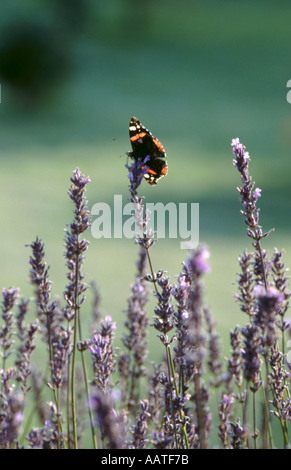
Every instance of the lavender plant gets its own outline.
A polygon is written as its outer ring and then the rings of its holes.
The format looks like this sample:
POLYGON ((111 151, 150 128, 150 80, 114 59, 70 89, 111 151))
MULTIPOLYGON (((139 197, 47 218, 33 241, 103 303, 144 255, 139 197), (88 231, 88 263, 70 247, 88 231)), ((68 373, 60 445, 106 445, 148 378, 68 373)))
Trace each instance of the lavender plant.
POLYGON ((204 277, 209 271, 209 250, 201 245, 190 251, 174 284, 163 266, 154 272, 150 247, 157 241, 155 232, 148 229, 149 217, 139 192, 147 168, 148 156, 142 161, 134 158, 131 165, 127 165, 129 180, 129 199, 133 203, 138 250, 135 279, 131 285, 124 317, 124 333, 117 348, 115 336, 117 325, 113 314, 102 316, 98 286, 91 281, 93 299, 91 329, 89 337, 83 337, 82 318, 87 289, 83 266, 89 243, 83 236, 91 224, 85 196, 86 186, 91 181, 75 169, 68 194, 74 206, 74 219, 67 227, 65 234, 65 258, 67 269, 67 283, 62 297, 52 297, 49 267, 45 261, 44 243, 38 238, 30 244, 30 278, 34 291, 34 299, 24 299, 17 288, 3 289, 0 331, 0 448, 5 449, 28 447, 34 449, 57 449, 89 447, 108 449, 206 449, 213 441, 224 449, 259 448, 272 448, 278 445, 273 436, 273 428, 277 423, 281 432, 283 448, 288 448, 291 416, 290 381, 291 367, 287 360, 286 347, 289 331, 288 308, 291 295, 282 251, 275 248, 271 258, 263 246, 263 241, 272 231, 264 233, 259 221, 258 201, 262 191, 255 187, 249 172, 250 156, 238 139, 232 139, 234 163, 241 177, 241 185, 237 187, 243 208, 242 212, 252 246, 251 251, 244 250, 238 259, 240 269, 235 297, 246 319, 245 324, 230 331, 230 354, 228 359, 222 360, 222 344, 213 313, 205 303, 204 277), (151 328, 156 334, 154 347, 160 362, 148 362, 148 334, 151 328), (34 365, 35 354, 42 343, 46 345, 46 364, 40 369, 34 365), (91 438, 85 441, 83 436, 89 422, 91 438), (34 313, 37 319, 27 320, 34 313), (150 297, 156 306, 151 308, 150 297), (217 417, 218 427, 213 425, 217 417))
MULTIPOLYGON (((233 163, 240 173, 242 185, 238 189, 243 207, 242 213, 247 227, 247 234, 251 239, 255 251, 251 253, 244 252, 239 259, 241 270, 238 282, 240 293, 235 296, 241 305, 241 310, 249 316, 249 323, 238 332, 241 336, 243 343, 241 351, 241 359, 246 386, 244 397, 243 425, 237 423, 232 425, 232 432, 241 430, 241 436, 235 445, 242 445, 242 436, 249 447, 247 417, 247 400, 249 387, 253 394, 253 431, 254 447, 257 448, 259 433, 256 427, 257 412, 255 402, 256 392, 261 389, 264 409, 263 416, 263 427, 261 431, 263 447, 273 447, 273 440, 270 416, 272 412, 269 406, 269 394, 277 377, 270 375, 270 361, 273 365, 271 351, 278 347, 278 338, 281 330, 283 346, 285 342, 283 338, 285 327, 284 316, 287 310, 290 295, 287 285, 287 280, 281 259, 283 255, 275 249, 272 264, 268 259, 268 252, 262 248, 262 240, 270 235, 273 230, 264 233, 259 221, 259 210, 256 203, 261 195, 261 189, 256 188, 249 173, 250 156, 238 139, 233 139, 232 143, 234 158, 233 163), (273 281, 271 277, 271 271, 273 275, 273 281)), ((284 448, 288 446, 287 417, 281 423, 284 448)), ((289 391, 285 391, 285 395, 280 395, 282 403, 289 395, 289 391)), ((239 350, 236 354, 236 363, 240 363, 239 350)), ((237 377, 236 371, 233 375, 237 377)), ((275 402, 277 407, 279 402, 275 402)))

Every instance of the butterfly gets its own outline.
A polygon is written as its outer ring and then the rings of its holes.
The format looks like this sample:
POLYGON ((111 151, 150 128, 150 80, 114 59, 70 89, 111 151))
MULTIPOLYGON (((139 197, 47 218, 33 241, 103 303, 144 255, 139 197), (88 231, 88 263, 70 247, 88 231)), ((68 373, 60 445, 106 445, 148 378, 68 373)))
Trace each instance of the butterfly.
POLYGON ((148 129, 146 129, 136 117, 132 117, 129 124, 129 134, 132 147, 132 151, 127 153, 127 155, 136 160, 139 158, 143 161, 148 155, 150 158, 146 163, 147 171, 143 176, 150 185, 156 185, 159 179, 168 174, 168 166, 166 160, 165 161, 166 154, 163 146, 158 139, 154 137, 148 129))

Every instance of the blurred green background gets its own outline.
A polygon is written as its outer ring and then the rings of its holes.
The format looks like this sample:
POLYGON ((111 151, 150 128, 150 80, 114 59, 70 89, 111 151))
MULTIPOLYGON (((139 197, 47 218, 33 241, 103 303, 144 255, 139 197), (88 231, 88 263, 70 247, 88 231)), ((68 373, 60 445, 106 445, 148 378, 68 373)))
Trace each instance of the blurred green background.
MULTIPOLYGON (((33 294, 29 281, 29 248, 24 247, 38 236, 44 241, 53 293, 61 296, 66 284, 66 270, 64 257, 64 226, 73 220, 72 205, 67 195, 73 169, 77 167, 92 179, 87 192, 90 210, 95 202, 113 203, 113 194, 121 194, 126 203, 128 188, 125 152, 129 150, 128 123, 133 114, 161 140, 166 149, 169 172, 154 189, 143 181, 140 191, 146 202, 198 202, 200 206, 200 241, 209 247, 211 272, 205 279, 205 298, 213 312, 227 353, 229 329, 246 321, 233 297, 238 268, 237 258, 246 246, 251 251, 251 243, 247 237, 236 186, 240 184, 239 174, 232 164, 231 139, 237 137, 246 145, 251 157, 251 172, 256 183, 262 190, 260 220, 265 230, 275 227, 276 231, 263 244, 271 253, 274 246, 286 248, 285 263, 291 265, 290 150, 291 105, 286 101, 287 82, 291 77, 291 7, 288 1, 274 1, 152 0, 138 2, 131 0, 49 0, 40 2, 36 0, 2 0, 0 20, 0 78, 1 82, 0 129, 1 189, 0 286, 18 286, 26 297, 33 294)), ((117 336, 121 334, 130 282, 134 279, 138 248, 131 239, 94 239, 88 231, 90 243, 84 267, 88 282, 95 279, 101 292, 103 312, 110 314, 120 327, 117 336)), ((174 283, 188 252, 180 249, 180 240, 157 241, 151 252, 154 269, 166 269, 174 283)), ((89 292, 85 309, 90 312, 91 297, 89 292)), ((156 349, 156 339, 152 337, 149 350, 156 349)))

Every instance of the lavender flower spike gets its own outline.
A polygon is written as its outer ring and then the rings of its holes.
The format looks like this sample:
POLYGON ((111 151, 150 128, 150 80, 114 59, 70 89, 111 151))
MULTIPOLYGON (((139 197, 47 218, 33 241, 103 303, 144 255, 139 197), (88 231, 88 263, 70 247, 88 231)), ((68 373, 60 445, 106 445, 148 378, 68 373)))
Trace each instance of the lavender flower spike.
POLYGON ((284 296, 276 288, 272 287, 265 289, 259 285, 254 288, 255 297, 257 297, 258 309, 254 319, 254 323, 259 327, 260 327, 265 336, 263 340, 263 344, 268 346, 268 347, 273 345, 277 337, 276 330, 276 319, 283 301, 284 301, 284 296))
POLYGON ((242 185, 237 189, 240 194, 242 204, 244 208, 242 212, 245 218, 245 222, 248 227, 248 235, 252 238, 257 239, 257 234, 254 233, 257 228, 259 237, 261 239, 263 235, 259 224, 259 211, 256 207, 256 203, 261 194, 261 189, 257 188, 254 189, 254 184, 248 170, 248 167, 250 159, 249 153, 245 151, 245 147, 240 143, 238 138, 232 140, 233 152, 235 157, 233 161, 234 166, 237 168, 241 175, 242 185))
POLYGON ((127 168, 129 172, 128 177, 130 181, 130 185, 129 185, 131 196, 134 199, 137 195, 137 189, 140 185, 144 176, 147 172, 148 168, 146 167, 146 163, 150 160, 150 156, 148 155, 143 161, 140 159, 133 159, 131 166, 127 165, 126 164, 126 168, 127 168))
POLYGON ((232 140, 231 144, 233 148, 233 153, 235 157, 233 161, 234 166, 237 168, 241 175, 242 182, 242 186, 238 187, 237 189, 240 194, 242 204, 245 210, 241 211, 245 218, 245 222, 248 227, 248 236, 257 241, 264 237, 268 236, 273 229, 263 235, 261 226, 259 224, 259 211, 256 207, 257 200, 261 197, 261 188, 254 188, 255 184, 252 180, 252 178, 249 174, 249 166, 250 158, 249 153, 244 149, 246 148, 237 138, 232 140))

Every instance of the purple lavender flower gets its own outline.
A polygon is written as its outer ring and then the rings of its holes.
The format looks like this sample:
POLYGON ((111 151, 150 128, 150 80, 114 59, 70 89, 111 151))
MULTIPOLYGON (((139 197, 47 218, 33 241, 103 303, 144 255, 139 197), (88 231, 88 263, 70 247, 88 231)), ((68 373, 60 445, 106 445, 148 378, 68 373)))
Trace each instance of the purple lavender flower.
POLYGON ((1 409, 0 426, 0 445, 1 449, 5 449, 12 448, 16 443, 18 437, 20 426, 22 422, 23 418, 24 398, 24 394, 17 390, 13 390, 10 394, 6 394, 6 398, 4 401, 2 395, 1 399, 2 403, 1 409))
POLYGON ((115 400, 112 394, 105 395, 101 392, 92 397, 91 400, 92 409, 95 414, 98 425, 101 432, 101 437, 103 444, 103 448, 107 447, 110 449, 121 449, 125 447, 125 438, 126 434, 124 426, 123 418, 118 415, 114 407, 115 405, 115 400))
POLYGON ((257 200, 260 195, 261 191, 258 187, 254 191, 254 183, 252 183, 252 179, 249 175, 248 168, 249 162, 250 160, 249 153, 245 151, 245 147, 240 143, 238 138, 232 140, 233 151, 235 158, 233 161, 234 166, 236 167, 241 174, 242 182, 243 183, 241 187, 237 188, 241 196, 241 201, 243 205, 244 209, 243 213, 245 217, 245 221, 249 228, 248 234, 253 237, 254 233, 253 230, 258 227, 259 217, 259 213, 255 205, 257 200))
POLYGON ((195 432, 197 439, 195 446, 202 448, 207 447, 207 438, 210 431, 211 418, 207 404, 209 396, 208 390, 203 383, 202 378, 205 353, 206 353, 207 335, 203 328, 204 311, 203 302, 203 286, 201 277, 209 271, 209 266, 207 262, 209 255, 209 251, 204 246, 200 246, 195 250, 191 251, 189 258, 184 265, 183 274, 185 276, 180 287, 180 291, 176 288, 173 292, 176 298, 180 303, 179 309, 184 311, 184 318, 182 321, 182 311, 175 315, 179 330, 177 334, 179 341, 176 353, 183 379, 183 394, 188 389, 190 380, 194 380, 194 392, 192 398, 195 409, 195 432))
POLYGON ((28 439, 30 449, 57 449, 59 444, 58 434, 55 427, 51 421, 47 420, 44 427, 40 428, 34 428, 29 432, 28 439))
POLYGON ((285 328, 290 339, 291 337, 291 318, 287 318, 285 321, 285 328))
POLYGON ((115 365, 112 342, 113 338, 113 332, 116 326, 109 315, 107 315, 105 321, 101 323, 101 332, 95 333, 89 344, 89 351, 91 355, 94 373, 94 384, 106 394, 111 388, 111 378, 115 365))
POLYGON ((284 331, 289 330, 290 326, 287 319, 283 319, 288 310, 289 306, 289 300, 291 296, 291 292, 288 286, 289 279, 287 275, 287 270, 282 260, 284 250, 278 251, 275 247, 274 254, 272 260, 272 269, 274 284, 277 290, 282 294, 284 299, 278 311, 278 313, 281 317, 277 324, 280 329, 282 333, 282 337, 284 337, 284 331))
POLYGON ((218 434, 224 448, 230 448, 229 435, 230 425, 230 421, 232 414, 233 409, 234 397, 224 394, 220 403, 219 404, 219 418, 221 423, 219 426, 219 432, 218 434))
POLYGON ((68 328, 62 327, 64 326, 60 326, 55 329, 52 342, 53 354, 52 377, 53 387, 60 388, 64 382, 66 370, 68 365, 68 359, 71 352, 72 345, 71 340, 72 331, 68 328))
POLYGON ((254 287, 254 292, 257 298, 258 310, 256 314, 254 319, 254 323, 259 327, 264 335, 263 344, 269 348, 273 344, 277 337, 276 330, 276 326, 275 322, 281 305, 284 300, 284 296, 278 290, 273 287, 266 289, 259 285, 254 287))
POLYGON ((239 278, 237 282, 240 290, 240 294, 235 294, 234 297, 240 302, 242 311, 248 314, 250 318, 255 314, 256 306, 256 301, 254 293, 254 286, 253 263, 253 253, 249 253, 245 250, 242 255, 238 258, 241 269, 241 273, 239 274, 239 278))
POLYGON ((186 364, 188 337, 188 321, 189 317, 188 302, 191 286, 191 281, 187 266, 184 263, 184 269, 181 273, 179 277, 179 284, 172 287, 172 293, 177 303, 177 311, 174 312, 175 321, 176 325, 176 330, 177 346, 173 347, 176 355, 174 359, 175 365, 179 367, 184 369, 184 373, 186 372, 185 368, 186 364))
POLYGON ((231 144, 233 148, 233 153, 235 157, 233 161, 234 166, 237 168, 241 175, 242 185, 236 189, 240 194, 243 207, 242 213, 245 218, 245 222, 248 228, 247 231, 248 236, 252 238, 256 242, 267 236, 270 232, 263 234, 262 228, 259 224, 259 210, 256 206, 257 201, 261 194, 261 189, 253 187, 255 186, 249 173, 249 166, 250 158, 249 153, 245 151, 245 146, 241 144, 238 138, 232 140, 231 144))
POLYGON ((192 255, 190 256, 187 264, 189 269, 194 277, 198 277, 202 275, 206 274, 210 272, 210 267, 208 263, 208 260, 210 256, 209 250, 205 247, 201 246, 194 250, 192 255))
POLYGON ((129 448, 138 449, 144 449, 148 441, 147 434, 148 426, 148 422, 151 417, 149 410, 149 404, 148 400, 144 400, 140 402, 140 409, 141 407, 140 413, 138 417, 136 425, 134 426, 133 433, 132 442, 129 448))
POLYGON ((151 158, 147 156, 144 161, 133 159, 131 166, 126 165, 129 172, 128 176, 130 180, 129 190, 130 192, 130 200, 134 207, 134 216, 138 232, 136 236, 136 243, 142 246, 147 251, 156 241, 155 237, 155 233, 150 229, 148 231, 147 227, 149 220, 148 213, 145 211, 143 203, 143 197, 138 196, 137 190, 144 176, 148 169, 146 166, 146 162, 151 158))
POLYGON ((157 280, 159 287, 162 289, 161 293, 157 291, 155 293, 159 304, 155 307, 155 312, 156 316, 154 319, 154 323, 153 325, 156 330, 160 332, 159 337, 163 344, 167 346, 171 343, 171 339, 169 339, 168 334, 174 327, 174 309, 172 303, 172 287, 169 282, 169 278, 166 276, 160 276, 157 280))
POLYGON ((3 298, 2 303, 2 307, 3 313, 5 313, 11 310, 14 306, 19 296, 19 290, 20 289, 12 287, 8 289, 4 288, 2 290, 2 296, 3 298))
POLYGON ((191 287, 187 302, 187 309, 189 312, 187 340, 188 346, 188 353, 197 369, 201 368, 201 374, 203 367, 203 359, 205 355, 206 335, 205 331, 203 329, 203 313, 204 309, 203 304, 203 291, 202 276, 208 272, 209 272, 209 266, 206 261, 209 257, 209 252, 204 246, 199 246, 197 249, 192 251, 187 261, 186 262, 188 277, 191 283, 191 287))
POLYGON ((128 177, 130 181, 129 190, 130 188, 131 197, 134 199, 137 195, 137 189, 140 185, 142 181, 145 174, 147 173, 148 169, 146 165, 146 163, 150 160, 150 156, 147 156, 143 161, 140 159, 133 159, 131 165, 126 165, 126 169, 127 168, 129 173, 128 177))
POLYGON ((36 292, 36 303, 39 311, 37 311, 43 334, 45 339, 50 343, 51 338, 52 326, 54 322, 54 317, 56 305, 56 301, 50 302, 51 288, 51 281, 49 281, 49 268, 44 261, 45 252, 44 251, 44 245, 41 240, 36 237, 36 240, 29 245, 33 251, 29 261, 31 266, 30 274, 31 278, 31 283, 35 286, 36 292))
POLYGON ((230 333, 231 353, 231 357, 228 361, 228 369, 230 376, 230 380, 234 379, 236 383, 240 390, 242 383, 242 369, 241 346, 241 341, 242 341, 240 329, 237 327, 232 331, 230 333))
POLYGON ((64 296, 67 303, 65 314, 69 321, 73 318, 77 309, 79 309, 85 298, 84 293, 88 286, 83 282, 84 276, 82 272, 82 266, 84 259, 84 254, 88 247, 89 242, 85 239, 81 240, 79 238, 81 234, 87 230, 90 224, 90 214, 87 208, 87 201, 85 197, 86 186, 90 181, 89 177, 85 178, 78 168, 73 171, 74 175, 71 179, 71 186, 68 193, 75 207, 74 212, 74 220, 69 226, 70 230, 66 230, 65 240, 66 250, 65 254, 67 261, 69 283, 64 293, 64 296))
POLYGON ((35 322, 31 323, 27 326, 21 325, 21 329, 19 326, 19 334, 20 344, 18 348, 18 356, 15 362, 18 372, 17 379, 22 385, 21 387, 24 394, 29 390, 27 383, 28 376, 31 374, 31 368, 30 361, 31 355, 37 345, 34 342, 36 333, 37 333, 39 326, 38 318, 35 322))
POLYGON ((248 172, 247 170, 250 159, 249 153, 245 151, 245 146, 243 146, 240 142, 239 138, 234 138, 236 139, 232 139, 231 145, 233 148, 233 152, 235 156, 235 158, 233 161, 234 166, 238 169, 238 171, 246 177, 248 176, 248 172))
POLYGON ((252 390, 257 391, 260 387, 262 383, 259 379, 260 375, 261 367, 262 362, 259 356, 260 352, 261 341, 259 335, 259 330, 255 325, 249 324, 242 328, 242 335, 244 338, 244 345, 242 351, 242 355, 244 370, 244 376, 247 381, 252 383, 252 390))
MULTIPOLYGON (((164 429, 160 431, 153 431, 152 443, 155 449, 167 449, 172 448, 173 438, 173 434, 165 432, 165 430, 164 429)), ((167 428, 166 424, 163 428, 167 428)))
POLYGON ((111 340, 113 337, 113 332, 117 329, 116 322, 111 319, 113 318, 109 315, 106 315, 104 319, 100 321, 101 333, 102 336, 105 337, 109 337, 111 340))
POLYGON ((236 422, 237 423, 230 423, 231 428, 230 432, 231 440, 231 445, 233 449, 241 449, 245 448, 246 438, 246 431, 243 426, 241 426, 240 418, 238 418, 236 422))
POLYGON ((12 340, 14 332, 13 329, 13 315, 12 310, 17 301, 19 294, 19 289, 12 287, 8 289, 4 288, 3 287, 2 292, 3 301, 2 299, 2 315, 3 325, 0 331, 0 353, 3 359, 2 368, 5 369, 5 362, 11 352, 10 349, 14 341, 12 340))
POLYGON ((283 363, 284 359, 283 355, 279 350, 277 345, 271 348, 270 361, 270 365, 272 371, 270 375, 272 380, 270 381, 273 392, 273 405, 275 409, 274 415, 281 421, 281 425, 284 431, 283 435, 284 439, 284 447, 288 446, 288 437, 287 430, 286 421, 291 421, 291 400, 290 395, 288 389, 287 380, 287 372, 284 368, 283 363))

